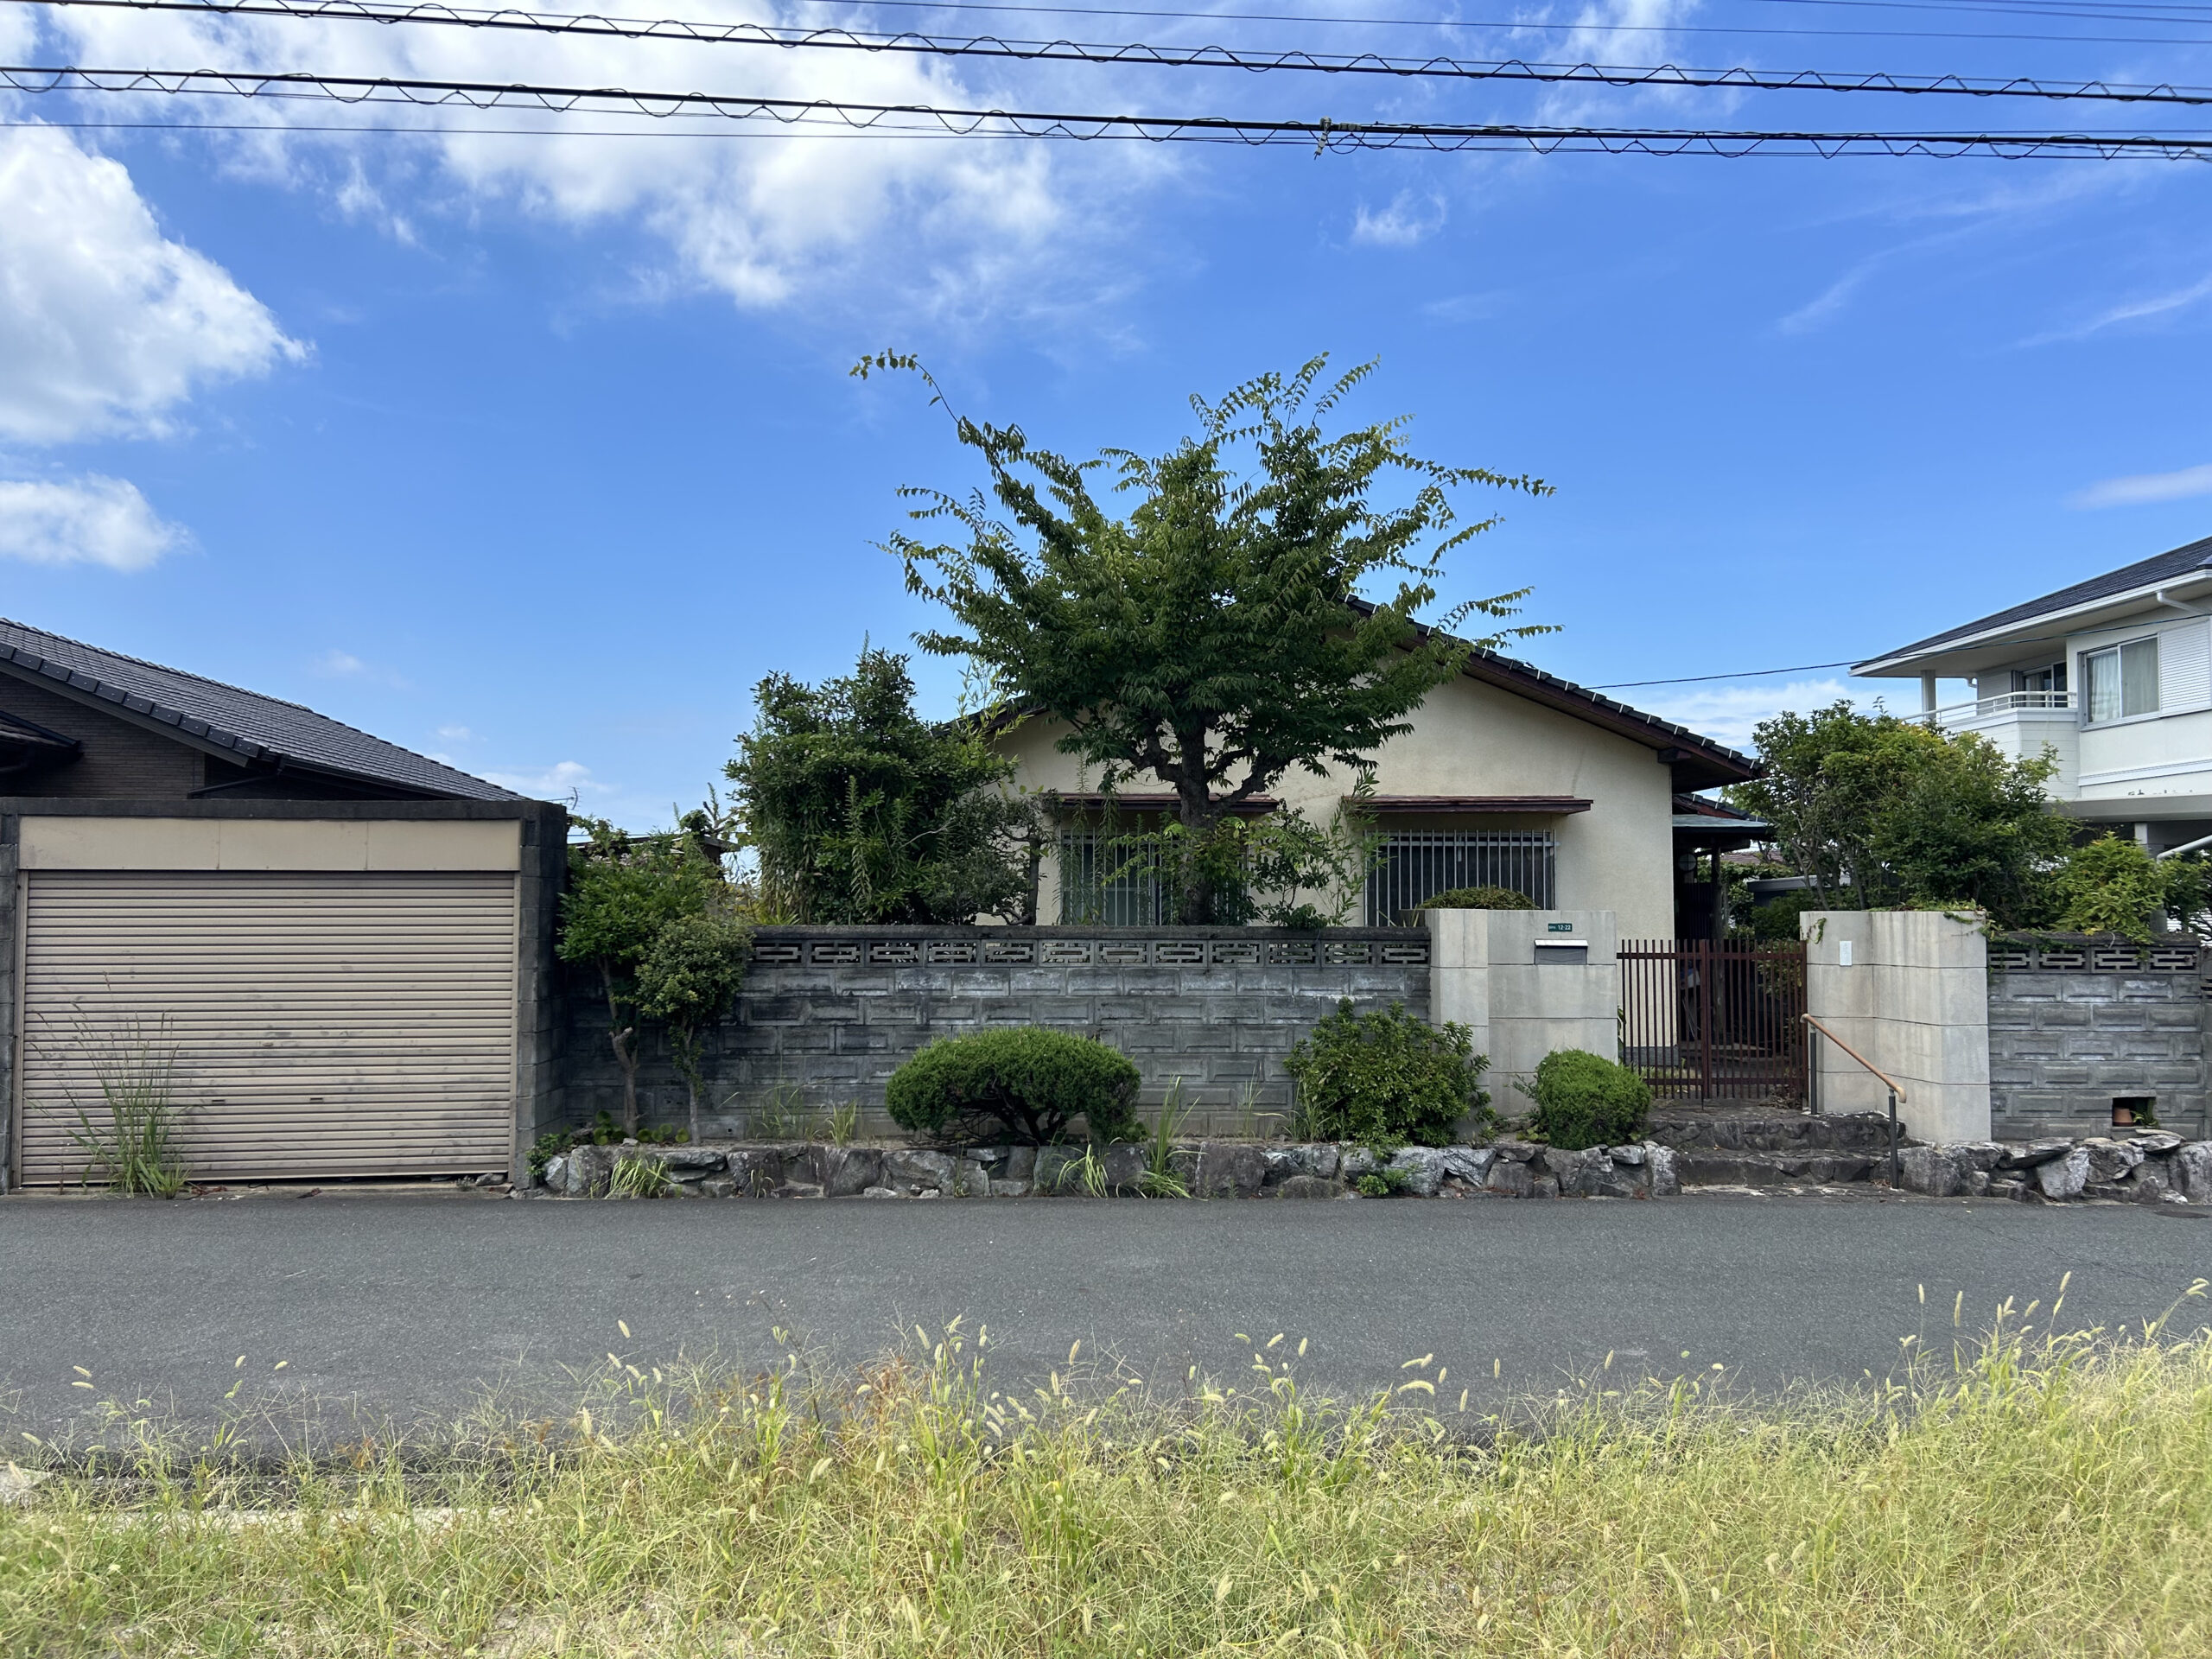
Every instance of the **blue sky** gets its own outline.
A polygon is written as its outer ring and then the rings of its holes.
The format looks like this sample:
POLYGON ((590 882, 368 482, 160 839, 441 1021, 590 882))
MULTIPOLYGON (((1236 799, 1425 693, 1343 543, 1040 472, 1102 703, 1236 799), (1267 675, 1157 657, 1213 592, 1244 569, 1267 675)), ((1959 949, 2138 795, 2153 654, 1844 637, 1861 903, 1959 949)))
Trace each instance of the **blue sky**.
MULTIPOLYGON (((1587 684, 1714 674, 1859 657, 2212 531, 2212 171, 2195 162, 1452 156, 817 136, 464 136, 419 130, 460 118, 299 103, 15 96, 1 114, 0 163, 0 614, 299 700, 490 777, 642 825, 702 796, 772 669, 816 678, 927 623, 876 542, 901 524, 900 484, 968 486, 976 475, 915 383, 847 377, 864 351, 918 351, 967 411, 1023 425, 1064 451, 1165 447, 1190 423, 1184 398, 1319 353, 1382 364, 1353 412, 1411 415, 1426 454, 1551 480, 1458 560, 1452 597, 1533 585, 1527 617, 1561 626, 1522 654, 1587 684), (272 124, 251 134, 177 130, 181 122, 272 124)), ((7 63, 296 68, 1049 107, 1760 126, 2126 129, 2158 124, 2128 107, 1777 94, 1536 91, 575 42, 458 31, 2 5, 7 63)), ((1654 0, 1513 10, 1513 30, 666 2, 623 13, 1354 50, 2212 82, 2208 48, 2164 44, 1720 33, 1730 29, 2180 35, 2191 29, 1949 9, 1654 0)), ((1826 671, 1618 692, 1731 740, 1773 708, 1843 694, 1844 676, 1826 671)), ((1300 15, 1446 17, 1441 10, 1330 3, 1300 15)), ((920 663, 930 706, 951 708, 957 670, 920 663)))

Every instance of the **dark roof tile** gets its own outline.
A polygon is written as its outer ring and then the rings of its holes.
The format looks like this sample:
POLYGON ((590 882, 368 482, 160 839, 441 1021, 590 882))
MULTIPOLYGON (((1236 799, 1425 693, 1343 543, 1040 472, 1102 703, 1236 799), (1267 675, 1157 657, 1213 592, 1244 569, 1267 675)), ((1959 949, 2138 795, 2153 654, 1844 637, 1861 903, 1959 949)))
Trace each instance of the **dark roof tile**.
POLYGON ((1867 658, 1855 668, 1932 649, 1944 644, 2063 611, 2212 566, 2212 537, 2208 537, 2107 573, 1911 644, 1867 658))
POLYGON ((520 799, 512 792, 294 703, 101 649, 0 618, 0 662, 180 728, 249 761, 288 763, 308 770, 448 798, 492 800, 520 799))

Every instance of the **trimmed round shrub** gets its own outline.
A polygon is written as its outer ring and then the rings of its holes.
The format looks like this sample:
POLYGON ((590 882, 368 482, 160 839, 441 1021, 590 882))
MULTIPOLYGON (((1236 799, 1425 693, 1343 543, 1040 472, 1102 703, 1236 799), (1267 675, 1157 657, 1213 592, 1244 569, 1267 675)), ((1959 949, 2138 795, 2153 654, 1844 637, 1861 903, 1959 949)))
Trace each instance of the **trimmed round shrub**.
POLYGON ((933 1042, 894 1071, 887 1086, 887 1106, 895 1122, 918 1135, 967 1141, 1010 1139, 1018 1144, 1048 1145, 1064 1139, 1071 1123, 1081 1118, 1092 1141, 1134 1140, 1141 1135, 1133 1108, 1141 1077, 1135 1065, 1119 1052, 1096 1040, 1039 1027, 989 1028, 933 1042))
POLYGON ((1489 1095, 1478 1086, 1488 1057, 1474 1054, 1470 1029, 1452 1022, 1438 1028, 1407 1014, 1402 1002, 1365 1016, 1355 1015, 1351 999, 1343 999, 1337 1011, 1294 1046, 1284 1064, 1298 1084, 1300 1134, 1311 1138, 1357 1142, 1379 1148, 1413 1143, 1433 1146, 1451 1145, 1463 1120, 1478 1114, 1478 1130, 1490 1127, 1489 1095))
POLYGON ((1592 1052, 1563 1049, 1548 1053, 1538 1065, 1529 1093, 1536 1106, 1530 1127, 1548 1143, 1565 1151, 1636 1142, 1646 1130, 1652 1095, 1649 1083, 1634 1071, 1592 1052))
POLYGON ((1480 886, 1451 890, 1439 893, 1424 901, 1418 908, 1500 910, 1533 910, 1538 907, 1531 898, 1517 890, 1495 886, 1480 886))

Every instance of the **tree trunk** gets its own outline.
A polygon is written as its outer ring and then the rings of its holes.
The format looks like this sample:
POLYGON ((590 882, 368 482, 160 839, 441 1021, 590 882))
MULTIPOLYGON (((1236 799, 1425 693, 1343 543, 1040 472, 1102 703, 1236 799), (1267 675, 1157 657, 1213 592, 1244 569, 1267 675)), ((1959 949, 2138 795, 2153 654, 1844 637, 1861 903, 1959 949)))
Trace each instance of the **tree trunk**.
POLYGON ((1183 925, 1211 925, 1215 919, 1215 887, 1202 854, 1217 820, 1211 799, 1201 791, 1195 799, 1189 791, 1179 788, 1179 819, 1187 834, 1183 870, 1179 874, 1179 913, 1174 920, 1183 925))
POLYGON ((635 1049, 636 1028, 621 1025, 620 1003, 611 968, 602 960, 600 965, 610 1019, 610 1038, 615 1055, 624 1074, 624 1090, 622 1120, 625 1134, 634 1137, 638 1126, 638 1110, 636 1084, 637 1065, 635 1049))

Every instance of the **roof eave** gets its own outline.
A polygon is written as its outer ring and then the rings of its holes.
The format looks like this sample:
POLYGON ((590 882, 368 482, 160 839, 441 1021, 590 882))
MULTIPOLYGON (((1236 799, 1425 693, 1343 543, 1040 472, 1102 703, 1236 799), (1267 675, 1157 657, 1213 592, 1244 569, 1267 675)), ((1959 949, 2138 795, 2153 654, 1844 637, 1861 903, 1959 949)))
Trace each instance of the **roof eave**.
POLYGON ((2126 590, 2018 619, 1998 626, 1955 636, 1938 635, 1853 665, 1850 671, 1856 677, 1916 677, 1929 671, 1923 664, 1942 658, 1984 652, 2013 644, 2032 644, 2038 635, 2061 626, 2068 632, 2082 631, 2082 626, 2104 613, 2125 614, 2166 594, 2212 587, 2212 569, 2198 569, 2126 590))

